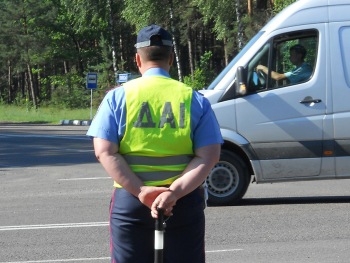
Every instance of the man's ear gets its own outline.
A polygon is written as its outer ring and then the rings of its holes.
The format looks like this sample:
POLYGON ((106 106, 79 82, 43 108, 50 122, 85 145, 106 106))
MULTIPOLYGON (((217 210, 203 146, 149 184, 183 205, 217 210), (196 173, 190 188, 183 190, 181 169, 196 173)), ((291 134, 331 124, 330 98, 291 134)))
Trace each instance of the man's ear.
POLYGON ((139 54, 137 52, 135 55, 135 61, 138 68, 142 67, 141 66, 141 58, 139 54))

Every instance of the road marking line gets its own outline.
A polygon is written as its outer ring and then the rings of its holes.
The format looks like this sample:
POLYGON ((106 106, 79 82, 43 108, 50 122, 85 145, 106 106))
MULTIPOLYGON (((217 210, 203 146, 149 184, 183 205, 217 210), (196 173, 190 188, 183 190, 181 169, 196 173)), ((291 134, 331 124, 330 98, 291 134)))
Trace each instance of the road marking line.
MULTIPOLYGON (((64 262, 73 262, 82 261, 87 262, 85 261, 102 260, 110 260, 110 257, 102 257, 98 258, 85 258, 69 259, 65 259, 49 260, 45 260, 29 261, 25 261, 7 262, 0 262, 1 263, 45 263, 64 262)), ((218 250, 206 251, 206 253, 213 253, 228 252, 237 251, 241 251, 244 249, 227 249, 225 250, 218 250)))
POLYGON ((21 138, 50 138, 63 139, 82 140, 91 140, 88 136, 82 135, 71 136, 69 135, 54 135, 36 134, 0 134, 0 137, 9 138, 13 137, 14 138, 20 137, 21 138))
POLYGON ((66 259, 50 260, 46 260, 28 261, 21 261, 11 262, 0 262, 1 263, 43 263, 60 262, 71 262, 84 261, 82 262, 97 260, 110 260, 110 257, 101 257, 99 258, 84 258, 70 259, 66 259))
POLYGON ((89 178, 72 178, 62 179, 58 179, 58 181, 73 181, 88 180, 92 180, 107 179, 111 179, 111 177, 91 177, 89 178))
POLYGON ((213 253, 226 252, 241 251, 244 249, 227 249, 225 250, 218 250, 206 251, 206 253, 213 253))
POLYGON ((45 229, 50 229, 69 228, 88 227, 107 226, 110 224, 107 222, 91 222, 89 223, 78 223, 58 224, 49 224, 33 225, 29 225, 9 226, 0 226, 0 231, 11 231, 26 230, 45 229))

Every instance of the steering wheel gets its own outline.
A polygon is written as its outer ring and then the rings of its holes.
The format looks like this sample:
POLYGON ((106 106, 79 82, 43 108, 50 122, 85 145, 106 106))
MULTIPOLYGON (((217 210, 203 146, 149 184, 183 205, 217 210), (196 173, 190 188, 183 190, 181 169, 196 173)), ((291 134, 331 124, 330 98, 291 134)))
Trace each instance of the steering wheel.
POLYGON ((257 72, 256 70, 259 81, 262 86, 265 86, 266 82, 266 79, 267 75, 261 70, 257 70, 257 72))

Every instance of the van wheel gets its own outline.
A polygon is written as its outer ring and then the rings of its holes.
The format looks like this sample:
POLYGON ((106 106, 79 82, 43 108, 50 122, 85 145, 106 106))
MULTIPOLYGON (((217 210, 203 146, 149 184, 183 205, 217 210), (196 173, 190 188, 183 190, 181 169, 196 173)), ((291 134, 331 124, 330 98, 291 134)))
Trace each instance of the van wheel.
POLYGON ((238 155, 227 150, 222 150, 221 152, 220 161, 216 164, 207 178, 206 181, 208 189, 208 205, 224 205, 235 204, 243 197, 246 192, 249 185, 251 176, 250 177, 249 172, 243 160, 238 155))

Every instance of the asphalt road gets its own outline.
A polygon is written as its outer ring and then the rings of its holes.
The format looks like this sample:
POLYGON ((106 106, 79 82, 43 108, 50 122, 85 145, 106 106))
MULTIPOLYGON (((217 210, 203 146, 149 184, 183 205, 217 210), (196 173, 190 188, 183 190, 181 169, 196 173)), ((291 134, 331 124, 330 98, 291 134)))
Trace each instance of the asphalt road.
MULTIPOLYGON (((79 126, 8 125, 0 124, 0 263, 21 263, 80 262, 105 263, 109 262, 108 209, 112 183, 94 158, 91 141, 84 135, 88 127, 79 126)), ((319 263, 350 262, 350 231, 349 224, 350 180, 307 182, 251 185, 241 204, 237 206, 209 207, 206 210, 207 219, 206 252, 208 263, 270 263, 293 262, 297 263, 312 262, 319 263)))

